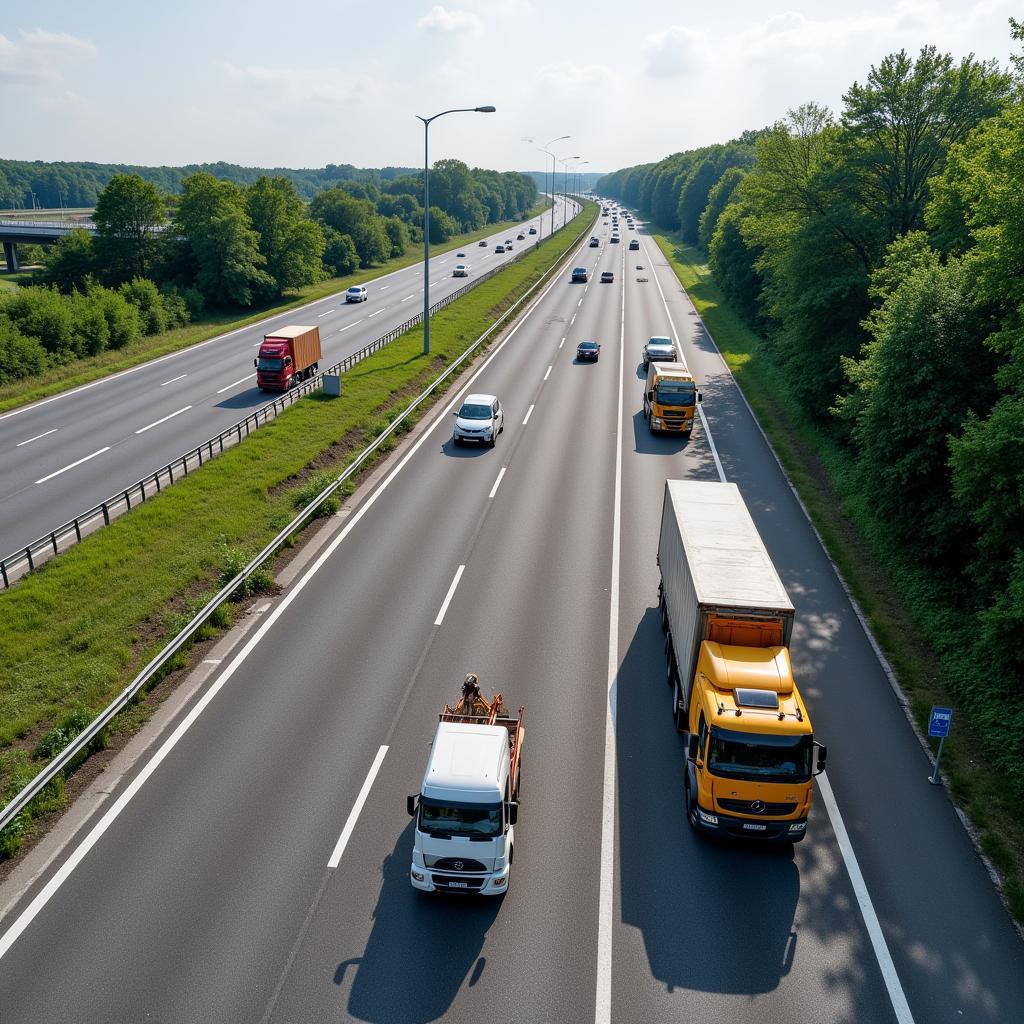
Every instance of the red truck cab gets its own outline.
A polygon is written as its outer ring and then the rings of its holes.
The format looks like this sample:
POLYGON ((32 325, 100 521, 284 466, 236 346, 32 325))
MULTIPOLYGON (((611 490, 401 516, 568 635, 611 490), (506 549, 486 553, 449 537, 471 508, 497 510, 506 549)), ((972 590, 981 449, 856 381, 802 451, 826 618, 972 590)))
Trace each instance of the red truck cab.
POLYGON ((288 326, 265 336, 254 363, 257 370, 257 385, 262 390, 287 390, 295 384, 312 377, 318 372, 318 363, 322 353, 318 326, 288 326))

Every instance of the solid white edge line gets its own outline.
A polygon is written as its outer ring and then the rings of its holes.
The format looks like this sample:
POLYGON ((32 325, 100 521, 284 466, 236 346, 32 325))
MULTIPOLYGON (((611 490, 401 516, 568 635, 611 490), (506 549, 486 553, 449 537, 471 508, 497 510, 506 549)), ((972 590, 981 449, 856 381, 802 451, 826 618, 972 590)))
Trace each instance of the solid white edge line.
POLYGON ((257 376, 253 373, 234 382, 214 392, 218 395, 239 385, 257 376))
POLYGON ((339 866, 341 858, 354 829, 363 806, 368 796, 388 749, 388 745, 382 745, 379 749, 361 788, 340 836, 328 862, 328 868, 335 869, 339 866))
POLYGON ((457 570, 434 623, 435 627, 441 625, 465 569, 465 565, 460 565, 457 570))
POLYGON ((338 333, 342 333, 364 321, 362 317, 360 320, 355 321, 340 329, 339 329, 338 333))
POLYGON ((620 353, 615 452, 615 471, 610 599, 604 764, 599 882, 599 900, 595 1010, 595 1024, 611 1024, 611 1011, 615 868, 615 850, 616 732, 620 567, 624 358, 625 342, 625 289, 622 290, 620 320, 620 353))
POLYGON ((42 484, 57 476, 86 462, 110 450, 110 446, 106 446, 46 476, 35 481, 36 484, 42 484))
POLYGON ((524 419, 522 424, 523 426, 527 425, 529 419, 535 407, 536 406, 532 404, 529 408, 524 419))
POLYGON ((57 432, 58 428, 52 428, 52 429, 16 444, 15 447, 20 447, 28 444, 34 441, 50 435, 51 434, 57 432))
POLYGON ((183 374, 162 383, 158 386, 162 387, 178 381, 188 376, 188 373, 183 373, 183 374))
POLYGON ((552 367, 550 364, 543 378, 543 381, 547 381, 552 371, 552 367))
POLYGON ((489 494, 489 499, 493 499, 495 496, 506 472, 506 467, 502 466, 500 470, 495 482, 489 494))
POLYGON ((136 435, 143 433, 181 414, 193 408, 193 405, 188 405, 151 423, 146 426, 135 431, 136 435))
MULTIPOLYGON (((897 972, 871 901, 869 893, 827 776, 823 773, 819 778, 818 787, 826 807, 868 935, 894 1011, 899 1024, 914 1024, 914 1020, 901 985, 897 972)), ((702 407, 697 405, 720 478, 725 483, 726 477, 713 442, 702 407)), ((651 264, 674 337, 679 338, 657 274, 657 268, 651 264)), ((644 242, 644 251, 650 264, 650 257, 644 242)), ((752 418, 757 425, 757 418, 750 409, 752 418)))
MULTIPOLYGON (((347 521, 344 527, 303 575, 298 577, 288 592, 215 681, 83 841, 70 855, 9 929, 0 936, 0 960, 124 809, 138 791, 293 602, 382 495, 393 481, 440 425, 447 424, 449 414, 515 335, 559 280, 556 273, 548 285, 527 308, 519 320, 477 370, 455 394, 393 469, 347 521)), ((565 258, 566 264, 577 254, 578 249, 565 258)))
POLYGON ((913 1024, 913 1017, 871 900, 848 834, 826 774, 822 773, 818 778, 818 786, 844 860, 849 878, 895 1014, 899 1024, 913 1024))

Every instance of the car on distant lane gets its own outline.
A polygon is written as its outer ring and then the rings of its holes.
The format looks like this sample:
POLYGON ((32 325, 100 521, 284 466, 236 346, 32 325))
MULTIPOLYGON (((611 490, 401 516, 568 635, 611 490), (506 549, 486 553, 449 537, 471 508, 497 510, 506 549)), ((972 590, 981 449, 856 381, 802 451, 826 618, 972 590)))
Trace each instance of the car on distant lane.
POLYGON ((464 264, 457 264, 454 269, 452 276, 455 277, 469 277, 469 272, 468 267, 464 264))
POLYGON ((488 245, 488 241, 485 239, 478 241, 478 246, 481 247, 485 247, 488 245))
POLYGON ((574 283, 587 283, 589 276, 587 268, 583 267, 575 267, 571 273, 571 281, 574 283))
POLYGON ((596 236, 592 236, 589 242, 589 247, 599 247, 600 243, 598 238, 596 236))
POLYGON ((529 235, 533 235, 537 234, 537 230, 536 227, 531 226, 529 229, 529 235))
POLYGON ((645 372, 651 362, 675 362, 677 358, 676 349, 672 338, 665 336, 652 336, 646 344, 643 353, 643 365, 645 372))
POLYGON ((350 287, 346 292, 346 303, 365 302, 368 298, 368 290, 364 285, 350 287))
POLYGON ((602 273, 600 279, 601 283, 614 283, 614 275, 613 271, 607 270, 602 273))
POLYGON ((577 360, 582 361, 598 361, 600 349, 600 344, 594 341, 587 340, 579 343, 577 347, 577 360))
POLYGON ((639 250, 640 247, 638 239, 634 239, 636 238, 630 240, 629 246, 629 250, 639 250))

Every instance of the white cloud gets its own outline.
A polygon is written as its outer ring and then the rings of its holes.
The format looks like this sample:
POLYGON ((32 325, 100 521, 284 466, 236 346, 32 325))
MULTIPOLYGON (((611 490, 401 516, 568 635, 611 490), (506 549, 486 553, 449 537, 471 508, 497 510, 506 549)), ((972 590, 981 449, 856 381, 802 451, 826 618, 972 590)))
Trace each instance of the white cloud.
POLYGON ((20 35, 27 45, 34 49, 66 54, 75 56, 94 57, 98 52, 97 47, 91 41, 74 36, 68 33, 55 33, 39 28, 29 31, 21 30, 20 35))
POLYGON ((280 68, 224 62, 223 66, 228 81, 239 85, 249 115, 258 110, 267 113, 295 110, 297 105, 342 109, 356 102, 369 91, 367 79, 332 69, 306 69, 280 68))
POLYGON ((662 32, 653 34, 648 37, 645 49, 647 73, 652 77, 659 78, 672 77, 691 73, 705 65, 710 44, 705 33, 679 25, 674 25, 662 32))
POLYGON ((479 17, 471 11, 448 9, 441 5, 435 5, 428 14, 419 19, 416 27, 422 31, 437 33, 480 35, 484 29, 479 17))
POLYGON ((19 42, 15 42, 0 33, 0 81, 8 84, 38 87, 61 85, 66 65, 82 58, 95 57, 98 51, 92 42, 64 33, 54 33, 41 29, 29 31, 21 30, 19 42))

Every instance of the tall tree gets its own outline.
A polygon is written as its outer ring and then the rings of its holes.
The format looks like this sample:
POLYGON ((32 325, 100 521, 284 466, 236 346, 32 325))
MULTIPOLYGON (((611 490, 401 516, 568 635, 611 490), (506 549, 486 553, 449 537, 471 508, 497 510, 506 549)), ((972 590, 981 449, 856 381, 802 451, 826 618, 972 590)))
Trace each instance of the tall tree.
POLYGON ((96 257, 104 280, 120 283, 138 276, 149 276, 156 260, 157 232, 167 221, 167 207, 159 188, 135 174, 117 174, 112 177, 97 199, 93 219, 96 226, 96 257))

